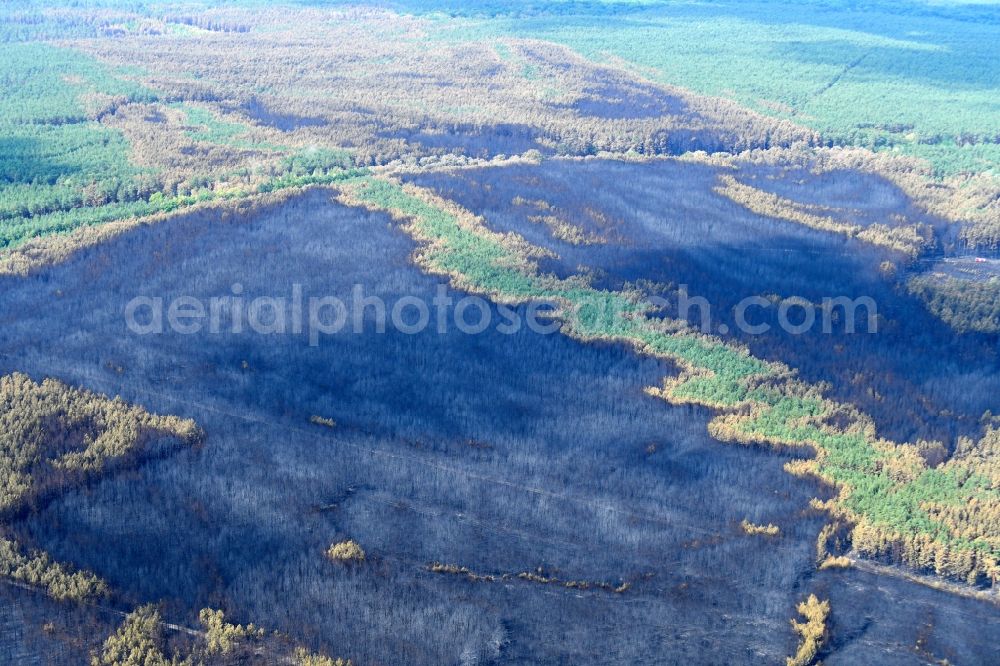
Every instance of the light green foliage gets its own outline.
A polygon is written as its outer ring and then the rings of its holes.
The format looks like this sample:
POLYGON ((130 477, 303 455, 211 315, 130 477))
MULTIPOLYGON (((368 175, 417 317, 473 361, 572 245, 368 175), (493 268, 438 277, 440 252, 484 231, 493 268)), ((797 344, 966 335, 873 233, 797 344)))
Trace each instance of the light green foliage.
POLYGON ((417 226, 421 236, 432 238, 437 242, 427 250, 427 260, 437 271, 459 275, 465 281, 483 291, 521 298, 544 295, 544 291, 535 283, 539 281, 517 269, 516 265, 520 258, 506 248, 498 240, 481 235, 461 226, 454 214, 440 209, 406 193, 400 187, 379 179, 366 179, 357 190, 357 196, 366 203, 411 217, 417 226))
POLYGON ((253 195, 279 191, 283 189, 313 185, 326 185, 362 176, 369 172, 365 169, 349 169, 343 170, 305 174, 296 176, 289 173, 277 175, 252 186, 223 189, 203 188, 189 194, 165 195, 160 192, 153 192, 147 198, 125 203, 119 203, 57 211, 28 218, 22 218, 0 225, 0 248, 13 249, 30 239, 42 236, 68 233, 81 227, 101 224, 112 221, 176 211, 200 203, 241 199, 253 195))
POLYGON ((165 625, 159 613, 152 604, 137 608, 128 615, 115 633, 106 640, 100 653, 92 655, 91 666, 190 666, 220 663, 291 663, 306 666, 350 666, 350 661, 311 653, 300 647, 290 654, 285 644, 271 644, 264 642, 265 632, 251 624, 244 626, 225 623, 223 611, 206 608, 200 611, 199 618, 206 631, 201 635, 189 629, 187 633, 194 635, 194 640, 175 648, 175 654, 168 657, 164 633, 165 625), (254 641, 251 650, 239 650, 240 645, 254 641))
POLYGON ((741 523, 741 529, 747 534, 753 536, 763 536, 772 537, 780 535, 780 528, 772 523, 768 523, 767 525, 755 524, 745 519, 741 523))
POLYGON ((263 638, 264 631, 250 623, 246 626, 226 623, 223 611, 206 608, 200 611, 199 619, 206 631, 205 641, 206 645, 205 649, 208 654, 230 654, 237 644, 244 641, 263 638))
POLYGON ((108 461, 132 452, 150 435, 171 435, 189 443, 199 437, 199 431, 193 421, 150 414, 143 409, 85 391, 73 389, 55 380, 47 379, 39 384, 21 373, 0 377, 0 478, 3 482, 0 497, 0 510, 17 509, 37 491, 64 481, 67 474, 98 473, 108 461))
MULTIPOLYGON (((41 492, 64 487, 72 481, 101 471, 107 463, 134 452, 151 436, 172 436, 186 442, 194 442, 201 434, 193 421, 154 415, 116 399, 110 399, 82 390, 73 389, 51 378, 37 384, 24 374, 15 373, 0 378, 0 515, 22 510, 41 492)), ((42 552, 23 553, 15 541, 0 539, 0 576, 43 588, 55 599, 78 601, 108 593, 106 584, 90 573, 71 571, 42 552)))
POLYGON ((349 152, 342 150, 335 150, 312 147, 290 155, 283 160, 282 169, 290 175, 298 177, 318 173, 325 173, 342 169, 348 169, 352 167, 353 161, 349 152))
POLYGON ((287 188, 330 183, 361 172, 351 172, 352 160, 347 152, 317 149, 296 150, 290 147, 255 140, 247 134, 253 127, 224 119, 202 106, 182 102, 170 106, 185 113, 188 140, 233 149, 284 153, 279 168, 252 174, 245 168, 238 174, 225 172, 197 175, 177 186, 178 177, 133 165, 132 149, 122 133, 103 122, 110 114, 126 105, 155 102, 156 94, 115 74, 112 69, 77 51, 36 42, 0 43, 0 220, 0 251, 14 249, 34 238, 68 233, 80 228, 123 219, 174 211, 200 202, 240 198, 287 188))
POLYGON ((163 651, 162 621, 160 615, 151 604, 139 608, 129 614, 116 633, 107 639, 100 654, 92 657, 90 666, 188 666, 192 663, 191 659, 167 658, 163 651))
POLYGON ((961 174, 991 173, 1000 178, 1000 143, 989 142, 963 144, 950 139, 943 139, 936 143, 926 143, 910 142, 900 145, 892 145, 891 150, 931 162, 936 177, 941 178, 961 174))
POLYGON ((8 44, 0 46, 0 66, 3 72, 4 95, 0 99, 0 122, 14 124, 28 124, 32 123, 61 124, 85 122, 101 112, 109 110, 116 101, 150 101, 156 98, 148 89, 117 77, 106 67, 72 50, 41 43, 24 44, 8 44))
POLYGON ((187 123, 197 127, 187 130, 188 135, 196 141, 221 144, 231 144, 238 143, 234 139, 247 131, 247 126, 230 122, 220 119, 207 109, 189 104, 173 104, 173 108, 181 109, 185 114, 187 123))
POLYGON ((0 538, 0 575, 23 583, 44 588, 50 596, 58 600, 69 600, 78 601, 106 595, 108 591, 106 583, 92 574, 81 571, 72 572, 65 566, 52 560, 47 554, 40 552, 25 554, 14 541, 0 538))
POLYGON ((354 540, 347 540, 338 543, 332 544, 328 550, 327 555, 331 560, 341 562, 363 562, 366 558, 366 554, 362 547, 354 540))
POLYGON ((128 143, 121 134, 100 124, 96 118, 124 101, 151 99, 151 94, 142 88, 114 77, 102 66, 69 50, 42 44, 9 44, 0 46, 0 70, 3 92, 0 96, 0 249, 15 243, 23 237, 22 223, 31 216, 83 206, 134 200, 144 186, 140 170, 128 163, 128 143))
POLYGON ((870 434, 859 432, 842 432, 819 426, 817 422, 831 407, 825 400, 774 395, 760 396, 755 402, 759 411, 751 418, 737 420, 740 440, 814 445, 822 453, 817 470, 820 475, 850 490, 842 504, 855 514, 868 517, 873 523, 903 534, 923 534, 959 548, 975 548, 991 552, 993 557, 1000 556, 1000 551, 983 539, 970 540, 956 536, 951 527, 930 518, 922 504, 932 502, 955 506, 975 498, 996 497, 997 492, 988 490, 986 480, 974 474, 962 475, 949 471, 910 465, 911 479, 895 479, 890 471, 897 452, 876 447, 870 434))
POLYGON ((286 147, 264 142, 257 142, 240 137, 246 134, 250 128, 246 125, 221 119, 205 108, 187 103, 172 104, 172 108, 181 110, 185 115, 187 124, 193 126, 185 132, 189 137, 195 141, 247 149, 258 149, 279 151, 289 149, 286 147))

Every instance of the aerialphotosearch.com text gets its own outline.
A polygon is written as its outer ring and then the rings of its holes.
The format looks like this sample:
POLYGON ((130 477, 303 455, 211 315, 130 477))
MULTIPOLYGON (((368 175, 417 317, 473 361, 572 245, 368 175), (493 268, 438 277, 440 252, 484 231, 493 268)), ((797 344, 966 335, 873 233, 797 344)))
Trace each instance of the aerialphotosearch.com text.
MULTIPOLYGON (((390 298, 367 293, 363 285, 355 284, 348 297, 306 294, 301 284, 292 285, 287 295, 245 295, 242 283, 233 283, 227 294, 205 298, 188 295, 171 297, 138 295, 124 304, 125 327, 135 335, 178 334, 241 334, 306 336, 310 346, 318 346, 323 338, 348 332, 356 334, 396 332, 413 336, 431 330, 441 335, 455 330, 472 336, 491 329, 510 336, 525 328, 541 335, 557 332, 563 322, 581 314, 585 309, 605 307, 607 299, 571 305, 547 300, 533 300, 518 306, 494 303, 477 295, 459 295, 444 284, 439 284, 430 298, 407 294, 390 298)), ((712 305, 703 297, 690 295, 685 284, 670 298, 651 296, 646 298, 651 315, 683 320, 704 333, 726 334, 738 331, 750 335, 760 335, 777 328, 795 335, 817 330, 826 333, 876 333, 878 326, 876 302, 869 297, 827 297, 816 303, 796 296, 779 299, 756 295, 743 298, 729 312, 726 321, 714 322, 712 305)), ((626 315, 616 312, 597 312, 597 316, 612 318, 626 315)))

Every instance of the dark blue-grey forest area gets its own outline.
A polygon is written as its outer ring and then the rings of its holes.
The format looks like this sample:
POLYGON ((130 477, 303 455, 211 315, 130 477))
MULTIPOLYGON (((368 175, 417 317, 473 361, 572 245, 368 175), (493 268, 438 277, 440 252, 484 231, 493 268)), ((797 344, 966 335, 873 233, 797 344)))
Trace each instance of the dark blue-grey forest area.
MULTIPOLYGON (((350 657, 356 664, 597 663, 728 663, 783 663, 798 642, 788 623, 798 602, 810 591, 831 601, 824 664, 909 664, 933 658, 955 664, 990 662, 1000 633, 995 606, 898 579, 854 570, 816 571, 816 534, 828 518, 808 508, 810 497, 827 497, 830 490, 783 472, 783 464, 801 453, 719 443, 707 434, 708 410, 668 404, 643 392, 678 370, 616 344, 595 344, 523 329, 515 335, 377 331, 326 336, 313 348, 305 336, 211 333, 136 336, 125 328, 124 305, 138 295, 219 297, 240 282, 246 298, 288 295, 297 282, 305 293, 349 299, 355 283, 391 302, 406 294, 431 300, 442 280, 413 265, 414 242, 390 217, 335 203, 329 190, 318 189, 254 212, 199 211, 133 230, 32 276, 0 279, 0 371, 50 377, 198 422, 206 436, 197 448, 171 447, 42 504, 11 527, 21 541, 102 576, 116 593, 109 605, 125 610, 156 600, 169 621, 193 626, 202 607, 223 608, 229 618, 288 633, 312 649, 350 657), (369 557, 364 567, 338 567, 322 555, 331 543, 350 538, 362 543, 369 557), (571 588, 500 574, 521 573, 629 587, 625 592, 571 588), (428 570, 435 561, 498 576, 494 582, 428 570), (783 527, 777 539, 750 538, 739 526, 742 520, 783 527), (337 421, 335 428, 309 422, 314 414, 337 421)), ((1000 386, 995 340, 948 330, 916 301, 877 277, 871 246, 750 213, 713 192, 713 167, 673 162, 635 164, 550 160, 542 164, 416 176, 412 180, 560 255, 540 267, 560 275, 588 269, 596 286, 617 288, 643 280, 649 293, 683 283, 715 304, 721 322, 731 323, 731 305, 748 294, 872 295, 886 324, 879 335, 839 335, 835 345, 807 335, 732 336, 763 358, 783 360, 811 381, 830 381, 836 396, 869 412, 887 437, 947 439, 974 432, 1000 386), (511 202, 515 195, 533 199, 532 188, 560 207, 586 206, 604 213, 590 231, 616 242, 591 245, 562 244, 511 202)), ((104 608, 58 603, 34 592, 0 585, 0 663, 82 663, 121 620, 104 608), (41 628, 57 619, 57 636, 41 628)), ((856 210, 898 205, 888 184, 874 182, 853 189, 872 194, 856 210)), ((869 178, 845 172, 825 178, 869 178)))
POLYGON ((0 666, 678 666, 996 666, 1000 655, 1000 0, 477 0, 4 0, 0 19, 0 666), (259 297, 295 301, 298 295, 347 303, 345 327, 311 338, 308 313, 276 333, 253 330, 246 307, 259 297), (128 324, 136 298, 223 304, 219 330, 139 332, 128 324), (581 304, 595 289, 647 302, 646 321, 573 326, 549 308, 581 304), (450 308, 416 332, 378 327, 376 306, 353 319, 358 295, 450 308), (778 305, 793 299, 833 322, 794 331, 780 324, 778 305), (455 325, 454 304, 475 295, 493 323, 477 333, 455 325), (549 288, 565 300, 542 307, 548 331, 522 325, 537 304, 510 302, 549 288), (819 306, 839 298, 863 305, 853 326, 819 306), (97 434, 132 427, 86 465, 97 434), (106 586, 61 593, 89 575, 106 586), (243 303, 242 331, 233 330, 233 299, 243 303), (513 311, 522 326, 498 331, 513 311), (224 611, 222 641, 211 610, 224 611))

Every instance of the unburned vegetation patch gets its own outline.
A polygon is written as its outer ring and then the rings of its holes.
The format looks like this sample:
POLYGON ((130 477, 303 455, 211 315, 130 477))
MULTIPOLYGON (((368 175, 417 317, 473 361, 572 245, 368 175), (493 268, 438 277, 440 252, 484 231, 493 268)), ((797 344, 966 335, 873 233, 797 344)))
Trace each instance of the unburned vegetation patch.
MULTIPOLYGON (((111 399, 48 378, 37 384, 21 372, 0 377, 0 517, 8 518, 31 508, 36 503, 104 470, 107 466, 136 454, 157 438, 171 438, 190 444, 199 439, 200 431, 193 421, 151 414, 140 407, 129 405, 119 398, 111 399)), ((42 588, 53 598, 78 600, 108 594, 108 586, 94 575, 53 561, 48 554, 38 550, 27 552, 14 540, 0 538, 0 575, 21 583, 42 588)))
POLYGON ((0 378, 0 477, 3 481, 0 512, 19 508, 44 490, 57 488, 86 473, 98 473, 110 462, 136 452, 154 437, 173 437, 188 444, 198 440, 199 430, 193 421, 151 414, 140 407, 129 405, 119 398, 111 399, 84 390, 74 389, 54 379, 47 379, 38 384, 19 372, 0 378))

